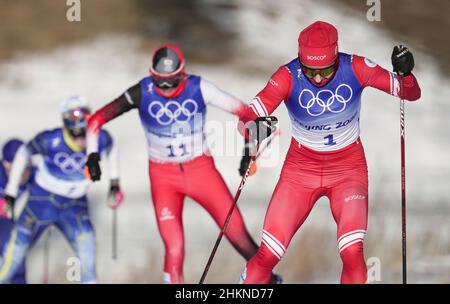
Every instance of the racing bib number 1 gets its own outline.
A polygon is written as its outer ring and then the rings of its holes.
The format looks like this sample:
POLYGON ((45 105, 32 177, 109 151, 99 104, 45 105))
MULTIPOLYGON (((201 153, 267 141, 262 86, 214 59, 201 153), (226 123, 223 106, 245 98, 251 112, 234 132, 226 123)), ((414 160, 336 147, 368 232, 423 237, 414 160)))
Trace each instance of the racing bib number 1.
POLYGON ((333 138, 333 134, 331 134, 324 137, 324 139, 328 141, 324 144, 327 146, 331 146, 336 144, 336 143, 333 138))

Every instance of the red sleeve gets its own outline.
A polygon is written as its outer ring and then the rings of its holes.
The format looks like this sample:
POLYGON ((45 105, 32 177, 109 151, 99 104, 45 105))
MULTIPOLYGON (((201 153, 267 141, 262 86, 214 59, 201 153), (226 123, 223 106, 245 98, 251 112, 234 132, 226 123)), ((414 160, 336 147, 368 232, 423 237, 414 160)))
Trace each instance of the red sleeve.
POLYGON ((268 116, 278 107, 280 103, 288 97, 290 93, 292 84, 292 77, 290 71, 284 66, 282 66, 273 74, 264 88, 260 91, 241 115, 239 115, 240 119, 238 127, 239 132, 244 135, 245 124, 256 119, 258 117, 268 116))
POLYGON ((102 126, 109 121, 134 108, 138 108, 140 104, 141 94, 140 87, 139 83, 130 88, 123 94, 113 101, 109 103, 94 113, 90 118, 88 122, 88 133, 94 134, 98 134, 102 126))
POLYGON ((88 132, 91 133, 97 134, 100 130, 103 125, 109 121, 122 114, 134 108, 128 102, 121 99, 116 99, 103 107, 97 111, 89 118, 88 125, 88 132))
POLYGON ((420 98, 421 94, 421 90, 418 84, 417 80, 413 74, 406 76, 399 76, 383 68, 364 57, 353 55, 352 62, 352 67, 356 76, 363 88, 368 87, 372 87, 383 91, 391 95, 400 97, 410 101, 414 101, 420 98), (403 83, 403 92, 401 92, 400 81, 403 83))

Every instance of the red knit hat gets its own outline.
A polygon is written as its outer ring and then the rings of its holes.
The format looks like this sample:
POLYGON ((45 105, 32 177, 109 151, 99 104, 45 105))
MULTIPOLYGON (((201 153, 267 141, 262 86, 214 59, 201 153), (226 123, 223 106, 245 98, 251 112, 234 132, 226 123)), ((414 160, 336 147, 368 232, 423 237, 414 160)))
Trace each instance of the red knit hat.
POLYGON ((317 21, 300 32, 298 40, 299 44, 299 58, 302 64, 315 67, 323 67, 328 66, 334 63, 338 56, 338 36, 337 29, 332 25, 328 23, 320 21, 317 21))

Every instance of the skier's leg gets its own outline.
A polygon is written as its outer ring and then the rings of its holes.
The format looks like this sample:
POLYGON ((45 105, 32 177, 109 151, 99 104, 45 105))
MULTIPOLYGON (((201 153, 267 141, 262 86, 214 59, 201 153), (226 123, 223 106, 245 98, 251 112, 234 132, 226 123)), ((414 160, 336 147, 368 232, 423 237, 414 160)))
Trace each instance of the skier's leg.
POLYGON ((11 232, 10 237, 3 251, 2 256, 0 259, 0 283, 3 284, 9 282, 13 277, 20 267, 25 259, 26 251, 28 250, 31 239, 28 234, 30 232, 29 230, 24 233, 24 231, 14 228, 11 232))
MULTIPOLYGON (((0 218, 0 252, 4 252, 3 251, 7 244, 11 235, 12 231, 14 227, 14 223, 12 220, 4 218, 0 218)), ((18 268, 15 273, 14 277, 11 279, 11 283, 14 284, 24 284, 25 282, 25 272, 23 268, 25 263, 25 258, 22 263, 18 268)))
POLYGON ((367 279, 367 270, 364 258, 363 243, 367 227, 368 197, 367 170, 362 169, 346 173, 346 177, 340 180, 331 190, 330 201, 332 213, 338 227, 337 235, 339 251, 343 264, 341 279, 341 283, 365 283, 367 279))
MULTIPOLYGON (((26 258, 24 258, 21 264, 18 268, 13 277, 11 280, 12 285, 13 284, 27 284, 26 277, 26 258)), ((47 228, 50 225, 39 225, 39 226, 33 236, 29 248, 32 248, 34 245, 39 239, 42 234, 47 228)))
MULTIPOLYGON (((214 219, 220 228, 222 228, 233 203, 233 198, 222 177, 214 165, 213 159, 208 156, 202 156, 202 159, 198 159, 196 164, 188 171, 189 176, 188 189, 188 195, 200 204, 214 219)), ((225 235, 236 250, 247 260, 256 254, 258 247, 250 235, 246 227, 242 216, 237 206, 236 206, 231 217, 225 233, 225 235)))
POLYGON ((14 222, 10 219, 0 217, 0 251, 2 251, 6 244, 9 239, 10 235, 14 225, 14 222))
POLYGON ((272 270, 281 259, 285 252, 294 234, 303 223, 305 221, 316 201, 322 194, 320 189, 316 190, 302 187, 296 183, 289 179, 284 179, 282 175, 278 183, 271 200, 266 214, 263 231, 262 243, 257 253, 248 263, 241 278, 244 283, 268 283, 272 270))
MULTIPOLYGON (((0 258, 0 283, 5 283, 11 281, 16 274, 24 265, 26 254, 33 240, 37 238, 37 232, 45 229, 52 220, 54 214, 52 212, 51 208, 47 207, 48 203, 48 197, 40 197, 40 199, 34 200, 32 192, 27 203, 19 218, 15 223, 8 240, 2 252, 2 256, 0 258)), ((21 279, 20 283, 24 283, 21 279)))
POLYGON ((90 283, 96 283, 96 241, 93 227, 89 217, 87 202, 86 198, 81 198, 81 199, 70 202, 70 206, 60 210, 60 216, 57 222, 55 223, 57 228, 62 232, 75 252, 80 261, 81 267, 81 283, 89 284, 90 283))
POLYGON ((185 252, 184 245, 184 233, 182 219, 183 204, 185 196, 180 190, 178 186, 178 175, 166 170, 160 165, 150 165, 151 193, 157 222, 159 231, 164 243, 165 249, 165 257, 163 273, 163 282, 169 284, 180 283, 184 283, 183 270, 184 256, 185 252))

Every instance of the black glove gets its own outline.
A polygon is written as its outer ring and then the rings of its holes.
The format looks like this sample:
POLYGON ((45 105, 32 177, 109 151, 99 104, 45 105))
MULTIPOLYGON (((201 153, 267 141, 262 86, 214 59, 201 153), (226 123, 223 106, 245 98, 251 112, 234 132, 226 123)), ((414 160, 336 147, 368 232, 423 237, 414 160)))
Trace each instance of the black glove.
POLYGON ((254 148, 252 144, 248 141, 246 140, 243 152, 243 155, 240 163, 239 172, 240 176, 242 176, 244 175, 249 164, 251 160, 251 152, 253 152, 254 148))
POLYGON ((1 208, 0 212, 0 216, 6 218, 14 220, 14 206, 16 198, 8 195, 5 195, 4 198, 0 198, 1 203, 0 204, 0 208, 1 208))
POLYGON ((111 208, 115 209, 119 207, 123 201, 124 196, 119 184, 118 180, 112 180, 111 183, 109 192, 108 197, 108 203, 111 208))
POLYGON ((260 117, 250 123, 247 127, 249 139, 254 141, 255 140, 259 143, 260 143, 266 138, 270 136, 276 129, 276 125, 278 121, 277 117, 272 116, 269 116, 265 117, 260 117))
POLYGON ((88 170, 88 176, 92 181, 96 181, 100 180, 101 176, 101 170, 99 162, 100 162, 100 158, 99 153, 90 153, 88 157, 86 164, 86 166, 88 170))
POLYGON ((403 46, 404 45, 394 46, 391 58, 393 67, 393 71, 399 74, 399 75, 403 75, 406 76, 410 74, 414 67, 414 59, 412 54, 407 47, 403 46))

